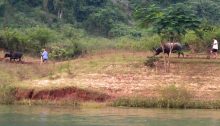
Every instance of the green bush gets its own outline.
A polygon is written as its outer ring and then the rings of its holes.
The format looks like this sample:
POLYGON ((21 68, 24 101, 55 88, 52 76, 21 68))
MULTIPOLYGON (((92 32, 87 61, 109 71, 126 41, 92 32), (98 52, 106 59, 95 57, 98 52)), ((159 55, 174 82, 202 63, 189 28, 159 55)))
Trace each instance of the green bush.
POLYGON ((67 25, 61 25, 63 26, 57 29, 58 32, 62 33, 62 39, 71 39, 78 40, 86 36, 86 34, 84 30, 83 29, 75 28, 73 25, 69 24, 65 24, 67 25))
POLYGON ((114 25, 113 29, 112 27, 108 34, 108 37, 113 38, 125 36, 128 36, 135 39, 136 38, 140 38, 142 37, 142 33, 134 28, 128 26, 124 24, 118 24, 114 25))
POLYGON ((52 59, 60 60, 67 59, 79 56, 80 55, 84 52, 85 52, 85 50, 80 43, 72 41, 67 41, 69 42, 59 43, 53 43, 53 44, 48 46, 48 49, 49 47, 51 52, 50 55, 52 59))
POLYGON ((35 27, 33 28, 27 29, 26 31, 29 37, 29 46, 30 46, 29 48, 33 49, 38 52, 49 43, 53 42, 57 40, 58 39, 54 37, 59 37, 58 32, 57 34, 54 30, 44 27, 35 27))
POLYGON ((115 49, 116 42, 114 40, 106 39, 108 38, 96 37, 86 36, 88 37, 85 37, 79 40, 78 43, 82 44, 82 45, 85 49, 86 51, 90 53, 91 52, 110 49, 115 49))
POLYGON ((140 41, 141 45, 140 43, 142 49, 143 48, 146 50, 151 50, 155 47, 159 47, 160 45, 161 38, 157 35, 153 35, 149 34, 150 35, 145 35, 145 37, 144 37, 140 40, 141 42, 140 41))
POLYGON ((186 44, 190 45, 190 48, 192 52, 199 52, 203 51, 206 47, 206 45, 204 41, 205 40, 203 40, 197 36, 194 32, 188 32, 182 40, 183 43, 188 43, 186 44))
POLYGON ((183 104, 185 107, 186 103, 187 103, 191 100, 192 96, 191 94, 186 88, 182 87, 176 87, 175 85, 171 85, 167 87, 166 87, 161 90, 161 99, 163 99, 164 100, 166 104, 165 107, 166 105, 169 109, 171 107, 172 109, 172 106, 179 106, 179 104, 183 104))
POLYGON ((129 36, 125 36, 118 38, 115 39, 116 43, 116 48, 121 49, 131 50, 140 51, 148 51, 153 49, 153 47, 158 47, 160 44, 160 37, 156 35, 151 35, 153 36, 147 35, 143 37, 142 37, 139 39, 134 38, 129 36))
POLYGON ((219 28, 215 27, 217 28, 212 29, 214 30, 201 31, 201 35, 200 37, 198 36, 193 32, 189 31, 182 39, 183 43, 186 43, 190 45, 191 51, 198 52, 202 52, 207 51, 207 49, 211 48, 211 45, 213 41, 213 38, 217 38, 217 40, 220 40, 220 32, 219 28))
POLYGON ((155 63, 159 61, 159 57, 151 56, 153 57, 149 57, 145 60, 144 65, 152 68, 156 66, 156 64, 155 63))
POLYGON ((5 29, 0 31, 0 40, 2 44, 0 44, 1 48, 5 48, 7 50, 12 50, 26 52, 38 52, 44 47, 49 43, 52 42, 58 38, 54 38, 59 35, 54 31, 48 28, 44 27, 34 27, 32 28, 25 28, 27 29, 21 28, 22 29, 16 28, 12 29, 12 28, 5 29))
POLYGON ((58 46, 52 46, 54 47, 49 47, 51 48, 51 52, 50 57, 51 55, 52 59, 56 59, 56 60, 60 59, 64 59, 67 58, 67 54, 68 56, 67 51, 66 49, 65 51, 65 49, 58 46))
POLYGON ((27 44, 28 39, 29 39, 27 35, 26 36, 23 32, 22 33, 20 29, 14 29, 8 28, 6 29, 4 30, 6 31, 0 31, 0 37, 1 45, 0 43, 1 48, 4 48, 8 50, 16 50, 25 51, 26 48, 28 43, 27 44))

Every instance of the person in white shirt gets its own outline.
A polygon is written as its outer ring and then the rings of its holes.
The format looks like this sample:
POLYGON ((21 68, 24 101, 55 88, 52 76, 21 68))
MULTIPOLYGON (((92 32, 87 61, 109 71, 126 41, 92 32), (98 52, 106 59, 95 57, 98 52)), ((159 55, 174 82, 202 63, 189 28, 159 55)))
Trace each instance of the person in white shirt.
POLYGON ((212 52, 213 58, 217 58, 218 45, 218 41, 214 38, 213 40, 212 49, 211 54, 212 52))
POLYGON ((48 60, 48 53, 45 49, 41 50, 43 51, 41 54, 41 63, 49 61, 48 60))

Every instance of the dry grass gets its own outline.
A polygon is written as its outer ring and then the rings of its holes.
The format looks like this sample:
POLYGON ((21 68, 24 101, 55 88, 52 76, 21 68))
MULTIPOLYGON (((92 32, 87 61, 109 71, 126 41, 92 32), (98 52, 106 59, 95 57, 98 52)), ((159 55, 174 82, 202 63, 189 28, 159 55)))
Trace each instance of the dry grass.
POLYGON ((164 73, 163 63, 162 61, 158 63, 158 70, 157 72, 153 69, 144 66, 144 62, 147 57, 152 55, 151 53, 139 52, 113 51, 107 52, 102 52, 95 54, 89 55, 73 60, 63 62, 51 63, 45 65, 33 64, 17 64, 1 62, 0 67, 1 71, 0 74, 5 77, 0 78, 0 82, 14 83, 18 87, 30 88, 45 89, 69 87, 73 86, 75 87, 95 89, 106 93, 114 97, 131 96, 158 97, 159 95, 158 89, 169 86, 171 84, 179 87, 183 86, 194 94, 192 99, 212 99, 216 100, 220 99, 220 95, 215 95, 220 92, 220 77, 216 76, 220 74, 219 59, 206 59, 205 55, 194 56, 195 58, 190 57, 178 59, 176 55, 173 55, 171 59, 171 69, 169 73, 164 73))
POLYGON ((11 63, 0 63, 0 67, 1 71, 5 71, 4 72, 4 73, 2 72, 2 74, 8 75, 11 78, 17 81, 21 81, 30 79, 39 78, 45 77, 50 75, 50 74, 54 72, 54 68, 53 65, 47 65, 31 64, 27 64, 11 63))

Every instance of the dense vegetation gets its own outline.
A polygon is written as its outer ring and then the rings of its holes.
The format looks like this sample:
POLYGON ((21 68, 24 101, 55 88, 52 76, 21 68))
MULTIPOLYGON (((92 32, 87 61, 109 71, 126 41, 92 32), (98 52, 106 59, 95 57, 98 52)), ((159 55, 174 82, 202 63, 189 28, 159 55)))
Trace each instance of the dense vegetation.
POLYGON ((47 48, 51 51, 51 56, 56 59, 64 59, 77 56, 83 53, 87 53, 93 50, 110 48, 114 48, 138 50, 148 50, 155 46, 163 39, 176 39, 184 43, 189 43, 192 47, 192 51, 204 51, 210 45, 212 38, 216 37, 220 40, 219 20, 220 22, 220 0, 135 0, 53 0, 2 0, 0 3, 0 47, 9 50, 17 50, 34 54, 38 54, 41 50, 41 48, 47 48))

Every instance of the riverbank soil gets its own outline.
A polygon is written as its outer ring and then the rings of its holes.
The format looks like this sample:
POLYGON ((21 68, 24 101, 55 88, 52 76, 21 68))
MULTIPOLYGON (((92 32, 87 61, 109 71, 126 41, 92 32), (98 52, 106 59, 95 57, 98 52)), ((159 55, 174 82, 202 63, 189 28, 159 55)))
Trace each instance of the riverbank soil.
MULTIPOLYGON (((141 52, 126 52, 112 51, 110 52, 101 52, 93 55, 89 55, 73 60, 56 63, 51 63, 46 65, 47 69, 50 73, 45 76, 27 77, 18 81, 14 84, 17 88, 17 98, 20 99, 24 98, 29 99, 51 99, 74 98, 82 100, 104 101, 126 96, 138 96, 150 98, 159 97, 161 89, 171 85, 174 85, 178 87, 183 87, 190 91, 193 95, 193 99, 204 100, 220 100, 220 59, 206 59, 207 56, 202 54, 187 54, 187 57, 183 58, 177 58, 177 55, 173 54, 171 58, 171 67, 169 73, 164 72, 163 61, 162 57, 157 65, 157 72, 155 68, 149 68, 143 65, 148 55, 149 56, 153 55, 151 53, 141 52)), ((29 64, 27 69, 27 64, 12 64, 16 65, 17 69, 25 69, 27 72, 30 69, 34 71, 37 66, 38 68, 35 73, 41 75, 37 72, 45 71, 36 65, 29 64)), ((5 63, 1 63, 2 66, 5 63)))

